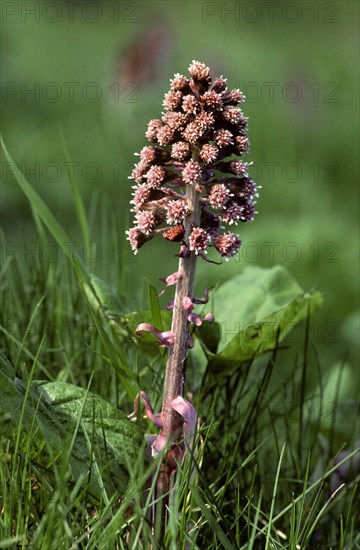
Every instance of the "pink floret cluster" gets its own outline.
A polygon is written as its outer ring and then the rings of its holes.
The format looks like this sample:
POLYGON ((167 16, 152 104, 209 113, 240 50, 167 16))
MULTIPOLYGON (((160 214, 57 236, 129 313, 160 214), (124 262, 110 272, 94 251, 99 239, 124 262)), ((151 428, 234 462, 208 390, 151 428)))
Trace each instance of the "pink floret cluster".
POLYGON ((238 159, 250 149, 247 134, 247 120, 239 106, 244 100, 244 96, 239 89, 228 90, 226 79, 220 77, 213 80, 206 65, 194 60, 189 67, 189 77, 176 73, 164 98, 162 118, 150 121, 145 135, 150 143, 139 152, 140 159, 133 170, 130 178, 134 180, 132 204, 135 224, 126 234, 134 253, 138 251, 143 244, 158 234, 167 240, 179 242, 198 255, 205 256, 210 246, 214 247, 223 259, 236 255, 241 244, 239 236, 226 230, 224 224, 232 225, 254 221, 257 187, 248 174, 248 163, 238 159), (190 234, 185 235, 184 221, 191 211, 186 199, 186 188, 190 185, 195 186, 200 195, 201 220, 198 226, 192 227, 190 234))

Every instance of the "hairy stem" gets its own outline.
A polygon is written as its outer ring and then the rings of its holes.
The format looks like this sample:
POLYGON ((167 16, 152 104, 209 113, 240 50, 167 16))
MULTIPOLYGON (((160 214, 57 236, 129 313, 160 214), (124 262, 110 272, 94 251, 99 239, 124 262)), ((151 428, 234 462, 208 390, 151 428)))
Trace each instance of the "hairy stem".
MULTIPOLYGON (((179 259, 178 271, 181 276, 177 282, 175 294, 171 329, 174 336, 174 343, 169 349, 163 393, 162 418, 162 424, 161 435, 171 440, 171 444, 176 445, 182 438, 182 428, 184 420, 171 406, 172 401, 178 396, 183 396, 184 390, 187 358, 190 333, 190 323, 187 318, 189 313, 183 306, 183 298, 192 297, 197 255, 192 251, 185 257, 179 259)), ((158 540, 162 541, 164 536, 167 523, 167 511, 171 486, 173 469, 166 466, 171 453, 165 457, 157 482, 158 496, 164 496, 158 503, 157 508, 154 512, 157 523, 155 530, 158 536, 158 540)), ((200 226, 200 194, 195 183, 187 185, 186 198, 190 212, 184 221, 185 232, 184 239, 187 243, 194 225, 200 226)))
MULTIPOLYGON (((165 378, 163 396, 162 419, 163 423, 162 432, 165 436, 170 436, 175 443, 181 429, 183 420, 177 412, 172 409, 171 402, 179 395, 183 396, 185 379, 187 354, 188 354, 189 328, 190 323, 187 319, 189 312, 184 309, 182 305, 184 297, 192 297, 193 293, 193 287, 196 263, 196 254, 192 251, 188 257, 184 258, 180 258, 178 270, 181 276, 177 283, 175 294, 172 322, 172 331, 174 335, 174 345, 169 348, 169 352, 165 378)), ((195 183, 187 186, 186 198, 190 209, 190 213, 186 218, 184 223, 185 229, 185 240, 187 241, 193 225, 200 225, 200 214, 199 193, 196 188, 195 183)))

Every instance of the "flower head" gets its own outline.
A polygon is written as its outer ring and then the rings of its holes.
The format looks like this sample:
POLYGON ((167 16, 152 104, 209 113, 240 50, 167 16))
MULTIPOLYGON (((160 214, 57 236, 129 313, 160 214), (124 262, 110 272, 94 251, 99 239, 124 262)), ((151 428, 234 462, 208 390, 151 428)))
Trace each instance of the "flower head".
POLYGON ((233 201, 231 201, 225 209, 221 216, 221 219, 226 223, 230 225, 235 224, 237 224, 242 218, 244 210, 242 206, 237 203, 233 201))
POLYGON ((183 111, 187 114, 194 114, 194 115, 201 109, 200 104, 198 100, 194 95, 189 94, 185 96, 184 95, 182 102, 182 107, 183 111))
POLYGON ((199 155, 201 160, 206 164, 210 164, 212 163, 217 159, 219 151, 218 147, 212 144, 204 144, 201 148, 199 155))
POLYGON ((179 107, 181 103, 183 95, 180 91, 170 91, 166 93, 164 98, 163 105, 168 111, 172 111, 179 107))
POLYGON ((192 61, 192 62, 189 67, 189 72, 191 76, 194 80, 203 80, 208 78, 209 76, 210 71, 208 67, 203 63, 196 61, 192 61))
POLYGON ((179 199, 177 200, 173 200, 168 202, 166 206, 166 220, 170 225, 175 224, 179 224, 189 213, 189 207, 183 199, 179 199))
POLYGON ((201 252, 206 251, 207 248, 210 242, 210 236, 206 230, 200 227, 195 227, 192 231, 189 238, 189 248, 194 251, 197 256, 201 252))
POLYGON ((150 143, 139 151, 140 160, 133 170, 131 176, 135 181, 131 202, 135 215, 135 227, 127 232, 130 243, 135 252, 157 233, 170 242, 181 242, 180 258, 192 253, 204 255, 210 245, 214 247, 223 259, 235 255, 241 243, 240 239, 232 233, 224 233, 223 224, 234 225, 254 220, 257 191, 256 186, 247 173, 249 165, 238 158, 248 152, 247 119, 239 106, 246 99, 240 89, 228 89, 227 80, 221 76, 212 80, 209 68, 203 63, 195 60, 190 63, 188 76, 176 73, 170 81, 170 90, 165 94, 163 102, 164 112, 161 119, 153 119, 149 123, 145 134, 150 143), (196 224, 191 217, 193 210, 185 198, 187 186, 193 186, 199 196, 200 215, 196 224))
POLYGON ((137 226, 140 231, 146 235, 150 235, 155 227, 156 225, 156 217, 154 213, 150 211, 140 211, 137 215, 137 226))
POLYGON ((129 240, 131 248, 132 248, 135 254, 137 254, 137 252, 150 237, 143 233, 142 233, 140 229, 136 227, 127 230, 127 239, 129 240))
POLYGON ((164 181, 165 177, 165 171, 163 167, 158 165, 153 165, 144 176, 146 178, 147 182, 147 186, 150 188, 159 188, 164 181))
POLYGON ((214 208, 218 208, 220 209, 224 208, 230 194, 230 190, 228 188, 225 184, 216 184, 210 189, 209 196, 209 202, 214 208))
POLYGON ((178 73, 176 74, 175 74, 173 79, 170 80, 171 86, 171 90, 176 91, 180 91, 184 90, 187 86, 188 85, 188 81, 185 76, 182 75, 178 73))
POLYGON ((241 242, 235 234, 229 232, 219 236, 215 239, 214 244, 216 249, 222 257, 228 258, 234 256, 238 252, 241 242))
POLYGON ((199 181, 200 178, 202 173, 201 166, 198 162, 192 159, 188 162, 187 162, 182 172, 182 176, 185 183, 189 184, 193 184, 199 181))
POLYGON ((153 142, 157 140, 156 139, 157 131, 161 128, 163 124, 161 120, 157 119, 154 119, 149 122, 148 127, 148 128, 145 134, 149 141, 153 142))
POLYGON ((171 153, 173 158, 177 161, 183 161, 187 159, 188 159, 191 154, 191 148, 189 143, 182 141, 178 141, 180 142, 175 142, 172 146, 171 153))

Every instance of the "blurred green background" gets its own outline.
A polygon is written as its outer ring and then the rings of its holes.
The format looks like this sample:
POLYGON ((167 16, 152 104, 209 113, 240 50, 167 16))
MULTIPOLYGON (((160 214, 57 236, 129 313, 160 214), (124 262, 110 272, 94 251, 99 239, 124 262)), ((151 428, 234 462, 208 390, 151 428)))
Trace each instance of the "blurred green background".
MULTIPOLYGON (((261 188, 255 222, 238 228, 244 246, 236 259, 221 267, 199 261, 197 284, 199 291, 240 271, 246 264, 287 266, 303 288, 319 288, 325 297, 324 306, 313 322, 312 336, 324 367, 345 359, 357 370, 359 242, 358 235, 358 37, 359 6, 357 2, 243 2, 81 1, 16 2, 2 1, 2 133, 10 153, 29 180, 69 231, 74 244, 90 261, 92 270, 104 277, 128 297, 131 307, 140 307, 143 296, 143 276, 155 282, 176 269, 175 249, 171 243, 153 240, 134 257, 125 241, 124 231, 131 224, 129 205, 132 184, 127 178, 137 157, 132 156, 146 144, 144 133, 149 119, 160 117, 162 97, 174 72, 186 73, 191 59, 201 60, 210 66, 213 76, 224 75, 232 87, 240 87, 248 98, 242 109, 249 118, 251 149, 245 160, 254 162, 251 174, 261 188), (69 151, 73 171, 90 217, 93 249, 86 248, 75 216, 67 169, 64 141, 69 151)), ((50 261, 65 261, 54 249, 39 246, 29 205, 11 175, 11 168, 2 157, 1 214, 5 236, 2 245, 2 263, 11 255, 30 264, 36 254, 46 254, 50 261)))

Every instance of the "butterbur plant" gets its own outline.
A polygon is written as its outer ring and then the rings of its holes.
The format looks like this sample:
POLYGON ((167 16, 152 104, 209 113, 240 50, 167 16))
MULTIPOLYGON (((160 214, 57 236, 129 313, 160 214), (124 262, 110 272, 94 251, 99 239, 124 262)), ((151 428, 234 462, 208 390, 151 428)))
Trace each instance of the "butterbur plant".
POLYGON ((149 121, 146 135, 149 142, 139 153, 140 160, 134 167, 131 177, 135 182, 131 203, 136 225, 126 232, 135 255, 147 241, 156 236, 174 242, 178 249, 179 264, 176 272, 162 279, 165 286, 175 285, 175 295, 168 305, 172 312, 171 330, 163 332, 148 323, 141 323, 135 331, 140 338, 143 331, 151 331, 157 338, 159 346, 169 348, 163 393, 162 411, 155 418, 146 394, 142 393, 147 415, 159 428, 159 435, 149 439, 152 457, 164 451, 164 465, 157 484, 167 492, 178 465, 183 460, 191 434, 196 425, 196 413, 192 405, 184 399, 184 391, 187 357, 192 346, 191 327, 214 322, 214 315, 209 311, 203 318, 195 312, 196 306, 208 302, 208 291, 204 289, 204 298, 196 298, 193 293, 196 263, 198 257, 208 261, 208 249, 216 249, 220 262, 236 255, 241 244, 240 235, 225 228, 254 220, 257 187, 248 174, 248 164, 239 159, 248 151, 247 120, 240 107, 245 98, 239 89, 228 90, 226 79, 222 77, 213 79, 207 66, 195 60, 189 65, 189 77, 176 73, 164 98, 162 118, 149 121))
MULTIPOLYGON (((200 287, 199 296, 194 296, 196 260, 219 265, 236 256, 241 245, 240 224, 254 220, 257 191, 242 157, 248 151, 247 120, 240 107, 245 98, 239 89, 229 90, 225 78, 213 78, 207 65, 193 60, 187 76, 176 73, 164 98, 162 118, 151 120, 145 133, 149 143, 144 146, 132 173, 134 225, 126 234, 135 255, 152 238, 167 240, 167 248, 178 258, 178 269, 170 274, 165 265, 158 296, 168 294, 167 311, 161 312, 154 285, 150 285, 150 311, 128 312, 125 292, 120 297, 111 284, 92 272, 75 247, 70 249, 71 236, 20 171, 2 142, 5 157, 14 174, 14 179, 30 202, 41 242, 46 239, 45 226, 67 259, 79 285, 69 285, 70 276, 65 276, 66 287, 54 288, 64 275, 62 263, 31 262, 29 269, 14 257, 3 265, 2 276, 8 278, 0 290, 4 295, 1 319, 25 324, 26 330, 19 338, 1 323, 0 368, 0 437, 4 459, 0 461, 0 548, 17 543, 19 547, 154 548, 315 548, 321 534, 327 548, 334 547, 333 537, 340 536, 339 550, 352 549, 356 530, 350 518, 355 505, 356 443, 344 445, 356 431, 357 414, 336 425, 337 411, 330 427, 326 415, 317 416, 310 403, 339 404, 340 378, 336 377, 336 397, 326 380, 322 381, 318 352, 311 353, 311 315, 323 300, 316 288, 304 291, 283 266, 247 266, 211 292, 211 306, 208 310, 209 289, 200 287), (153 368, 161 379, 157 362, 166 360, 161 410, 155 411, 150 400, 148 380, 133 368, 140 349, 146 374, 153 368), (42 328, 68 322, 67 314, 82 320, 91 319, 99 339, 88 342, 82 324, 74 327, 74 335, 61 334, 61 344, 49 342, 42 328), (304 333, 292 363, 288 333, 303 320, 304 333), (192 398, 185 399, 186 367, 192 353, 198 370, 192 374, 192 398), (135 420, 141 406, 154 427, 144 438, 142 423, 135 420), (121 409, 128 400, 135 405, 131 415, 121 409), (345 424, 349 439, 336 439, 345 424)), ((69 175, 76 213, 86 243, 91 235, 81 197, 69 175)), ((117 234, 118 216, 111 216, 103 238, 107 243, 110 230, 117 234)))

